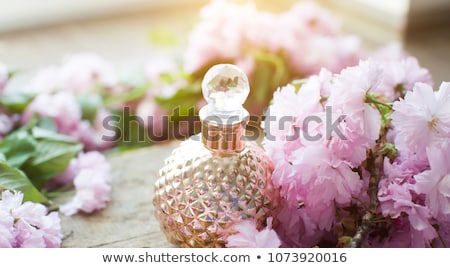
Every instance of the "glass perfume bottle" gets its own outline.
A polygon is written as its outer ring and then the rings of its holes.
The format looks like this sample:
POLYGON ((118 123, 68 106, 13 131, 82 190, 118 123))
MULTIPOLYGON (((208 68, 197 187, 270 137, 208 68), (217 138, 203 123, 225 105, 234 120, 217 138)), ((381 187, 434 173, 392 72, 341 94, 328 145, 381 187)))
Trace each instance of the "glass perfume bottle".
POLYGON ((266 218, 274 215, 278 206, 279 196, 271 181, 272 163, 258 144, 254 141, 245 141, 245 128, 250 115, 242 106, 250 92, 247 76, 236 66, 229 64, 220 64, 212 67, 206 74, 202 83, 203 94, 208 104, 201 109, 199 113, 202 126, 202 132, 181 143, 165 161, 165 166, 160 169, 159 176, 155 184, 155 196, 153 201, 156 218, 160 221, 161 227, 170 242, 179 247, 225 247, 227 236, 233 233, 232 225, 243 220, 253 219, 261 229, 266 222, 266 218))

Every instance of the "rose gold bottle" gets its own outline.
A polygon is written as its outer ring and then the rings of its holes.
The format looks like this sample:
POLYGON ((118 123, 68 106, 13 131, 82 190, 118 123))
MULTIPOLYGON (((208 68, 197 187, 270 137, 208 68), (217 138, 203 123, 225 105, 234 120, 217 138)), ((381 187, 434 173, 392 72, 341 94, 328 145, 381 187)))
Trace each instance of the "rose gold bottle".
POLYGON ((180 145, 165 162, 165 166, 160 170, 158 179, 155 185, 155 196, 153 201, 156 218, 160 221, 162 229, 170 242, 179 247, 224 247, 228 236, 232 231, 232 225, 242 220, 253 219, 263 228, 267 217, 274 215, 279 199, 278 191, 273 187, 271 180, 272 164, 262 149, 253 141, 245 141, 245 128, 250 114, 242 107, 249 93, 249 85, 246 75, 234 65, 222 64, 211 68, 205 76, 202 85, 203 94, 208 104, 200 110, 200 118, 202 122, 202 133, 192 137, 180 145))

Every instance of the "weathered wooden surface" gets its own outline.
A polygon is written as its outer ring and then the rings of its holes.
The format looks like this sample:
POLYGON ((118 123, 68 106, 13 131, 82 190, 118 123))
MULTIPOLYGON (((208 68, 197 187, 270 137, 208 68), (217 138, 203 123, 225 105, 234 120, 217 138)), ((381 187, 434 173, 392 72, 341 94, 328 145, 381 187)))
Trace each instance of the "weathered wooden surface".
POLYGON ((165 158, 178 143, 174 142, 164 145, 159 145, 128 152, 122 154, 109 156, 108 159, 112 167, 112 199, 107 208, 91 215, 77 215, 70 217, 61 216, 64 237, 65 236, 62 247, 171 247, 160 229, 159 224, 154 217, 154 208, 152 204, 153 192, 153 187, 158 170, 163 164, 165 158))

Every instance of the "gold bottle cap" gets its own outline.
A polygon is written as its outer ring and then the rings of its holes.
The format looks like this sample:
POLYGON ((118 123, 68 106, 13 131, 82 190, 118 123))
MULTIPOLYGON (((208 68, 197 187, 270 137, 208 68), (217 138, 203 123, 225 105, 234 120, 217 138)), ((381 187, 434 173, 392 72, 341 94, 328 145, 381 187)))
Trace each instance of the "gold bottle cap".
POLYGON ((216 153, 224 155, 242 151, 245 147, 245 128, 249 118, 249 112, 242 106, 250 92, 248 79, 244 72, 234 65, 228 64, 220 64, 214 66, 206 73, 202 83, 202 92, 208 104, 201 109, 199 113, 202 124, 202 141, 206 147, 216 153))

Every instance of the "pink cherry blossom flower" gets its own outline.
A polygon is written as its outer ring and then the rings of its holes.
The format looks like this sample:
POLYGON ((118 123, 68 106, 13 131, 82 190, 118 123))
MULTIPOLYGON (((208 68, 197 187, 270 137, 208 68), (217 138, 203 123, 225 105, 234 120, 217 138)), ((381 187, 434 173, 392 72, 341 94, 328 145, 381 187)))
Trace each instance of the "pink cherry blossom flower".
POLYGON ((441 239, 436 240, 437 247, 448 247, 449 244, 450 246, 450 217, 449 219, 443 220, 442 220, 437 223, 439 227, 439 234, 443 241, 444 241, 445 245, 439 240, 441 239))
POLYGON ((253 17, 255 7, 252 5, 247 5, 241 8, 239 5, 224 1, 214 1, 209 5, 205 6, 201 11, 201 21, 191 33, 185 55, 185 69, 189 72, 195 72, 209 63, 215 60, 219 60, 234 59, 239 57, 241 53, 241 48, 242 44, 245 21, 253 17))
POLYGON ((114 86, 117 82, 117 78, 112 64, 104 60, 96 54, 82 53, 83 54, 78 54, 68 57, 60 69, 59 74, 60 83, 63 88, 75 92, 84 93, 92 91, 94 86, 99 85, 110 87, 114 86))
POLYGON ((366 102, 367 94, 377 87, 381 78, 382 72, 379 66, 371 60, 366 61, 361 61, 357 66, 345 68, 333 81, 333 89, 330 93, 330 96, 326 104, 331 106, 334 111, 340 111, 346 118, 355 123, 354 127, 351 131, 355 132, 362 139, 361 142, 367 149, 373 146, 376 139, 378 139, 381 122, 380 112, 366 102))
POLYGON ((0 110, 0 138, 5 136, 13 130, 15 122, 13 117, 7 114, 3 113, 1 107, 0 110))
POLYGON ((432 145, 450 139, 450 83, 443 82, 436 93, 428 84, 420 83, 415 84, 413 91, 407 92, 404 99, 394 103, 392 117, 392 124, 396 135, 394 140, 396 147, 401 153, 412 154, 425 157, 427 147, 432 145))
POLYGON ((61 206, 60 207, 60 211, 66 215, 72 215, 80 211, 87 213, 91 213, 106 207, 106 203, 110 200, 111 187, 110 182, 111 184, 110 166, 103 155, 95 151, 85 153, 81 153, 77 159, 77 167, 78 171, 76 177, 74 178, 74 182, 76 193, 74 197, 67 203, 61 206))
MULTIPOLYGON (((281 215, 283 215, 283 211, 292 211, 285 216, 277 216, 280 223, 278 229, 282 237, 287 238, 286 243, 289 245, 295 245, 312 246, 320 239, 321 235, 330 230, 335 218, 335 203, 339 205, 346 205, 350 204, 351 198, 360 194, 362 187, 362 183, 357 173, 352 171, 349 165, 343 161, 336 159, 327 148, 320 144, 315 146, 309 145, 293 151, 290 155, 285 156, 289 159, 284 162, 279 160, 275 161, 275 169, 272 177, 275 185, 281 186, 280 193, 284 200, 281 215), (293 240, 291 225, 297 225, 302 228, 295 231, 300 233, 297 240, 293 240), (285 163, 281 165, 278 163, 285 163)), ((272 151, 267 152, 273 156, 272 151)), ((283 151, 280 152, 282 156, 283 151)))
POLYGON ((326 68, 334 72, 338 72, 344 67, 353 65, 358 62, 360 45, 359 39, 352 36, 322 36, 318 35, 309 37, 306 35, 300 44, 299 40, 291 42, 290 46, 286 47, 289 57, 290 65, 296 72, 304 74, 313 74, 319 72, 321 68, 326 68), (299 53, 299 51, 303 51, 303 53, 299 53))
POLYGON ((291 16, 299 21, 299 25, 293 25, 293 27, 303 27, 302 31, 307 31, 321 33, 326 35, 330 35, 338 33, 340 29, 340 21, 329 11, 323 8, 318 4, 312 1, 304 1, 294 4, 291 9, 287 11, 284 15, 291 16))
POLYGON ((274 99, 273 105, 269 106, 266 112, 266 117, 267 119, 263 125, 265 132, 266 137, 265 141, 266 144, 276 140, 281 140, 285 141, 287 136, 293 134, 294 130, 293 125, 295 118, 293 112, 296 109, 304 106, 301 106, 301 101, 296 94, 294 86, 288 85, 282 88, 281 88, 274 92, 273 100, 274 99), (280 118, 284 118, 281 121, 280 118))
MULTIPOLYGON (((0 205, 0 248, 12 248, 15 242, 14 229, 14 219, 8 210, 4 208, 4 207, 0 205)), ((1 205, 1 200, 0 203, 1 205)))
POLYGON ((294 206, 291 205, 293 204, 283 203, 287 201, 283 199, 281 209, 277 216, 279 223, 276 228, 277 233, 282 240, 283 247, 312 247, 316 245, 330 232, 325 229, 330 229, 331 226, 335 218, 335 210, 337 208, 333 205, 327 204, 329 205, 321 204, 314 207, 310 207, 299 202, 294 206))
POLYGON ((382 79, 382 70, 378 64, 370 59, 365 61, 360 61, 358 65, 346 68, 341 72, 334 81, 333 89, 330 93, 330 97, 328 101, 328 105, 333 105, 333 108, 341 108, 348 114, 352 114, 364 110, 366 105, 366 94, 372 92, 370 91, 377 87, 382 79))
POLYGON ((376 51, 375 53, 371 54, 371 58, 378 63, 383 71, 383 78, 378 86, 371 91, 382 95, 379 97, 384 101, 393 102, 403 94, 413 89, 415 83, 420 82, 428 84, 432 86, 433 82, 430 74, 428 70, 420 66, 416 58, 407 55, 399 43, 393 43, 376 51))
POLYGON ((393 42, 381 48, 370 54, 370 58, 371 58, 376 61, 381 63, 398 62, 403 60, 408 57, 407 53, 405 51, 402 47, 401 43, 395 42, 393 42))
POLYGON ((21 118, 22 124, 25 124, 35 115, 52 118, 55 122, 57 128, 57 132, 73 137, 85 145, 84 149, 88 151, 95 150, 103 150, 111 148, 114 144, 114 141, 105 139, 104 136, 112 137, 116 135, 107 130, 103 125, 103 120, 111 114, 105 109, 99 109, 93 122, 86 120, 82 120, 81 109, 74 94, 68 91, 60 91, 55 93, 44 93, 39 95, 28 105, 21 118))
POLYGON ((306 117, 312 114, 323 112, 323 106, 320 100, 328 98, 332 78, 332 74, 324 69, 317 75, 311 76, 306 83, 301 86, 301 90, 297 92, 294 86, 289 84, 281 88, 274 92, 273 102, 266 111, 267 120, 261 125, 265 130, 266 139, 263 142, 269 146, 272 141, 282 140, 289 143, 291 139, 285 137, 292 137, 296 135, 296 131, 295 127, 301 127, 306 117), (296 122, 300 122, 300 125, 295 125, 296 122))
POLYGON ((329 12, 313 2, 301 2, 295 5, 289 10, 280 14, 276 14, 257 10, 253 4, 240 5, 224 1, 214 1, 201 11, 201 21, 190 34, 188 45, 185 56, 186 70, 190 72, 198 72, 210 64, 219 61, 230 61, 245 66, 246 74, 251 76, 255 66, 249 56, 254 51, 276 54, 282 51, 290 56, 285 59, 288 66, 298 73, 303 75, 307 75, 319 72, 322 66, 334 71, 338 71, 346 66, 356 63, 359 56, 360 44, 356 37, 342 35, 339 30, 339 24, 336 18, 329 12))
POLYGON ((292 145, 281 140, 277 140, 271 141, 264 140, 264 147, 268 155, 270 155, 275 167, 271 177, 275 187, 279 187, 285 185, 281 190, 283 195, 287 195, 289 191, 289 187, 290 183, 294 183, 293 178, 295 174, 295 170, 290 161, 291 157, 291 152, 287 151, 292 150, 297 146, 292 145))
MULTIPOLYGON (((305 246, 300 243, 303 237, 307 235, 303 226, 303 221, 298 212, 297 207, 292 207, 291 203, 286 203, 286 199, 281 199, 280 208, 279 212, 277 214, 276 218, 279 223, 275 228, 277 233, 279 237, 282 242, 282 247, 301 247, 305 246)), ((316 239, 312 244, 316 243, 317 241, 316 239)))
POLYGON ((272 228, 272 219, 271 217, 267 219, 267 227, 266 227, 260 231, 258 230, 255 222, 251 220, 245 220, 241 222, 234 224, 232 227, 237 233, 227 237, 227 247, 250 248, 277 248, 282 244, 276 233, 272 228))
POLYGON ((15 218, 19 218, 24 224, 28 224, 39 229, 42 233, 42 238, 47 248, 48 247, 58 247, 60 244, 62 239, 59 215, 55 211, 47 215, 47 210, 44 206, 30 202, 25 202, 20 208, 16 210, 15 214, 15 218))
MULTIPOLYGON (((381 116, 377 109, 366 103, 366 97, 372 88, 376 87, 381 73, 380 69, 374 61, 362 61, 358 66, 346 68, 339 75, 333 76, 329 73, 322 71, 319 77, 313 76, 303 85, 297 95, 300 109, 296 108, 296 128, 311 137, 320 135, 320 139, 315 139, 311 142, 308 137, 303 140, 304 144, 321 142, 331 149, 335 155, 339 155, 341 159, 348 161, 352 167, 358 166, 365 159, 367 150, 373 147, 379 136, 381 125, 381 116), (305 120, 309 115, 321 119, 317 124, 305 124, 305 120), (337 131, 329 131, 330 123, 337 122, 337 131), (328 79, 317 84, 317 79, 322 77, 328 79), (315 109, 304 109, 311 105, 315 109), (310 91, 316 94, 307 93, 310 91)), ((286 106, 286 102, 279 102, 279 106, 286 106)), ((276 106, 272 104, 271 108, 276 106)))
POLYGON ((61 90, 63 85, 60 84, 59 73, 60 69, 56 66, 49 66, 42 69, 38 70, 31 80, 28 86, 27 90, 39 94, 45 94, 54 93, 61 90))
POLYGON ((109 116, 111 116, 111 112, 108 110, 103 108, 99 108, 93 121, 93 122, 86 120, 82 120, 79 124, 76 130, 73 131, 70 135, 77 138, 80 142, 84 144, 84 150, 89 151, 94 151, 96 150, 101 151, 109 149, 113 147, 115 143, 115 137, 116 133, 112 130, 105 128, 104 124, 109 116))
POLYGON ((147 96, 142 99, 138 105, 136 109, 136 114, 137 112, 138 117, 142 119, 145 127, 151 131, 152 135, 161 136, 164 130, 165 125, 164 124, 164 117, 168 113, 160 107, 156 102, 154 98, 155 98, 153 94, 147 94, 147 96))
POLYGON ((0 62, 0 94, 2 93, 4 88, 6 85, 9 76, 7 66, 0 62))
POLYGON ((450 219, 450 164, 450 144, 448 142, 435 146, 427 147, 427 155, 430 165, 430 169, 419 174, 414 177, 416 181, 415 190, 419 193, 426 195, 425 203, 435 218, 450 219))
POLYGON ((379 193, 379 199, 381 203, 381 208, 383 215, 387 216, 394 219, 400 217, 402 212, 407 214, 412 228, 419 232, 435 233, 429 240, 430 240, 436 237, 435 231, 430 223, 431 215, 430 211, 427 207, 414 203, 412 195, 412 185, 407 183, 399 184, 394 182, 384 181, 385 185, 382 186, 379 193))
MULTIPOLYGON (((7 134, 13 129, 14 125, 14 118, 10 115, 6 113, 4 108, 0 106, 0 139, 7 134)), ((9 76, 7 67, 3 64, 0 61, 0 96, 2 95, 5 87, 8 81, 9 76)))
POLYGON ((39 94, 28 106, 22 116, 22 124, 26 124, 30 120, 33 115, 45 116, 54 119, 58 132, 60 133, 69 135, 77 129, 81 120, 81 110, 73 93, 65 91, 61 91, 54 94, 39 94))
POLYGON ((413 228, 407 217, 400 217, 391 224, 388 236, 382 239, 372 239, 367 241, 371 247, 399 248, 412 248, 410 247, 419 248, 430 247, 430 241, 436 237, 436 232, 433 228, 422 231, 418 231, 413 228))
MULTIPOLYGON (((378 110, 368 105, 364 105, 363 110, 352 114, 348 114, 341 110, 332 111, 331 116, 331 122, 336 122, 340 117, 344 119, 339 124, 337 128, 341 134, 339 135, 335 132, 330 133, 329 138, 324 140, 328 147, 332 150, 335 155, 339 155, 341 159, 347 161, 351 167, 359 166, 366 157, 366 151, 374 146, 377 139, 378 139, 381 126, 381 117, 378 110)), ((325 126, 322 131, 324 138, 327 135, 325 126)), ((322 119, 325 123, 326 118, 322 119)))
POLYGON ((436 231, 432 225, 433 220, 430 206, 424 204, 423 199, 416 190, 417 184, 416 180, 417 174, 427 168, 421 160, 398 157, 395 162, 391 164, 387 157, 384 162, 384 172, 385 177, 380 181, 378 196, 380 203, 380 208, 383 215, 398 222, 402 222, 401 227, 405 230, 399 230, 395 224, 384 246, 408 246, 421 247, 428 246, 437 236, 436 231), (406 244, 398 243, 401 236, 406 244), (407 214, 407 220, 403 219, 407 214), (410 223, 410 227, 405 225, 410 223))
POLYGON ((23 198, 23 194, 19 192, 14 193, 7 191, 1 192, 0 209, 0 215, 3 215, 0 220, 0 246, 11 247, 58 247, 61 245, 62 237, 60 219, 57 212, 53 212, 49 213, 46 207, 40 204, 29 202, 22 203, 23 198))
POLYGON ((21 220, 19 220, 16 224, 17 229, 17 233, 16 238, 17 247, 26 248, 41 248, 45 247, 45 243, 43 239, 42 240, 43 233, 42 231, 33 227, 25 222, 21 220))
POLYGON ((387 101, 391 102, 397 99, 403 91, 411 91, 416 83, 419 82, 429 84, 431 87, 433 84, 431 76, 428 70, 420 66, 416 58, 412 57, 408 57, 400 61, 387 62, 382 64, 383 74, 383 80, 379 86, 375 88, 373 92, 379 93, 386 97, 387 101))
POLYGON ((96 86, 113 87, 117 85, 117 78, 112 64, 106 61, 97 55, 88 53, 79 53, 67 57, 61 66, 52 66, 39 70, 33 78, 29 86, 29 90, 38 93, 52 93, 64 90, 68 90, 77 94, 82 94, 90 92, 95 92, 96 86))
POLYGON ((301 74, 310 74, 317 73, 323 67, 335 72, 340 70, 344 67, 357 63, 359 56, 360 45, 358 38, 351 36, 344 36, 339 32, 340 25, 339 21, 328 11, 311 1, 304 1, 296 4, 289 10, 279 15, 271 24, 276 25, 269 28, 265 27, 270 33, 266 36, 273 36, 271 44, 271 52, 276 52, 281 49, 287 51, 289 65, 296 71, 301 74))
POLYGON ((330 204, 334 202, 347 205, 350 203, 352 196, 356 196, 361 189, 362 185, 358 174, 352 170, 350 166, 347 162, 340 159, 324 146, 320 144, 302 147, 295 151, 292 156, 292 165, 296 168, 297 172, 296 177, 302 182, 298 187, 298 194, 301 198, 297 201, 303 201, 305 205, 313 207, 320 204, 330 204))

